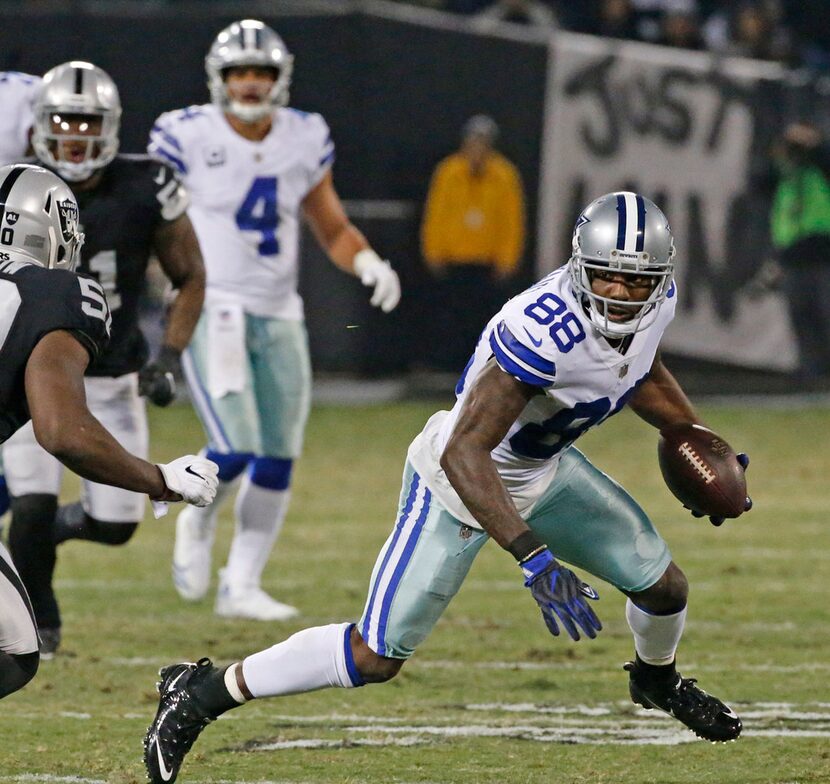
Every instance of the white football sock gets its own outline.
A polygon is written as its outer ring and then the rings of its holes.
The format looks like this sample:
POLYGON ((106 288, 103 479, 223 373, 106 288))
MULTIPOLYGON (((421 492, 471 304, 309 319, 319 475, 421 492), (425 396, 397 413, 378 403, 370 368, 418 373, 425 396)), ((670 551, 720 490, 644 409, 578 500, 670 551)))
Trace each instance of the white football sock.
POLYGON ((224 684, 230 695, 238 704, 245 704, 248 700, 242 692, 237 682, 236 671, 242 666, 240 662, 230 665, 225 671, 224 676, 224 684))
POLYGON ((262 573, 284 522, 290 498, 290 490, 273 490, 254 485, 246 474, 235 502, 236 528, 223 578, 233 589, 239 586, 259 586, 262 573))
POLYGON ((305 629, 296 633, 284 641, 265 650, 245 658, 242 663, 244 681, 255 698, 287 695, 332 687, 350 688, 364 684, 352 662, 349 638, 353 624, 343 623, 305 629))
POLYGON ((644 663, 658 666, 671 664, 683 632, 687 611, 686 607, 676 613, 669 615, 653 615, 639 608, 629 598, 626 603, 626 617, 634 637, 636 653, 644 663))

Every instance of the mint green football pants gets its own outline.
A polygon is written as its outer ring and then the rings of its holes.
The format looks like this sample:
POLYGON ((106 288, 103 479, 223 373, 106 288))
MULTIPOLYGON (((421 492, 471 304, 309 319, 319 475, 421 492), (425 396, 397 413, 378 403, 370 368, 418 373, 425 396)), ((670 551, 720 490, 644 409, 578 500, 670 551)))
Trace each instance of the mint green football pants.
POLYGON ((246 352, 245 385, 242 391, 229 393, 217 398, 210 394, 208 380, 208 346, 207 312, 203 311, 189 346, 183 355, 183 368, 194 406, 206 432, 210 449, 220 453, 250 453, 260 456, 294 459, 300 455, 311 401, 311 368, 306 327, 304 323, 245 314, 245 344, 246 352))
MULTIPOLYGON (((358 628, 366 644, 381 656, 408 659, 429 633, 462 584, 475 558, 490 536, 459 521, 438 502, 408 461, 404 471, 397 522, 375 562, 366 603, 358 628)), ((636 592, 650 587, 661 577, 671 561, 669 549, 639 505, 618 483, 592 465, 580 451, 572 446, 563 453, 556 476, 526 522, 560 560, 584 570, 622 590, 636 592)), ((516 582, 521 585, 522 575, 516 567, 516 582)))

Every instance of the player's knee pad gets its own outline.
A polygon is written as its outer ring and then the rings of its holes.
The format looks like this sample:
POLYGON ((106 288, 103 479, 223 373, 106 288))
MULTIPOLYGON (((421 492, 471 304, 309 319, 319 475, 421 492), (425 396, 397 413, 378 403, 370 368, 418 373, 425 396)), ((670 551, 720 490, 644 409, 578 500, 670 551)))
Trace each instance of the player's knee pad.
POLYGON ((24 654, 12 654, 0 651, 0 699, 24 687, 36 675, 41 657, 38 651, 24 654))
POLYGON ((221 482, 229 482, 237 478, 245 469, 250 462, 255 456, 251 453, 221 453, 211 450, 207 450, 206 457, 216 463, 218 467, 218 477, 221 482))
POLYGON ((9 530, 9 544, 14 558, 15 545, 31 537, 38 537, 51 536, 52 527, 57 509, 57 496, 49 494, 29 494, 10 498, 10 505, 13 516, 9 530))
POLYGON ((285 490, 289 488, 293 464, 293 459, 266 457, 255 457, 251 471, 250 479, 253 484, 266 489, 275 490, 285 490))

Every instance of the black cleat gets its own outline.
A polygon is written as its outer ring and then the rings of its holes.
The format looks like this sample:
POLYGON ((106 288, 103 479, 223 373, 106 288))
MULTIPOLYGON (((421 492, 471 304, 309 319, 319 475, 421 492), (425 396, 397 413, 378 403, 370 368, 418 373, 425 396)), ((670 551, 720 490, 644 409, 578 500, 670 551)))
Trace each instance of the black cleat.
POLYGON ((61 627, 42 627, 38 628, 38 633, 40 641, 39 646, 40 656, 41 660, 49 660, 53 659, 61 643, 61 627))
POLYGON ((737 739, 742 729, 742 722, 732 709, 721 701, 696 686, 696 680, 692 678, 686 679, 677 674, 677 680, 672 684, 665 684, 644 675, 634 662, 627 662, 623 667, 630 674, 629 685, 630 694, 634 703, 642 706, 648 710, 657 708, 681 722, 699 737, 712 742, 724 742, 737 739))
POLYGON ((188 687, 198 682, 213 666, 209 659, 204 658, 195 663, 178 663, 163 668, 158 672, 162 680, 156 685, 160 695, 158 711, 144 738, 144 760, 149 779, 154 784, 171 784, 175 781, 184 758, 203 729, 216 718, 201 707, 188 687))

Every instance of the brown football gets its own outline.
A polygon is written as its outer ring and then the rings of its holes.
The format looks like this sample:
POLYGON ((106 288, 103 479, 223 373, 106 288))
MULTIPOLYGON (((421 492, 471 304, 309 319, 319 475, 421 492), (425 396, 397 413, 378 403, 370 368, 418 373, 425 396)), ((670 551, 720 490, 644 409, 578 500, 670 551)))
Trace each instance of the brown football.
POLYGON ((670 491, 689 509, 708 515, 730 518, 740 517, 745 508, 747 493, 745 473, 737 459, 737 455, 728 443, 708 428, 688 423, 666 426, 661 430, 658 445, 658 458, 663 477, 670 491))

